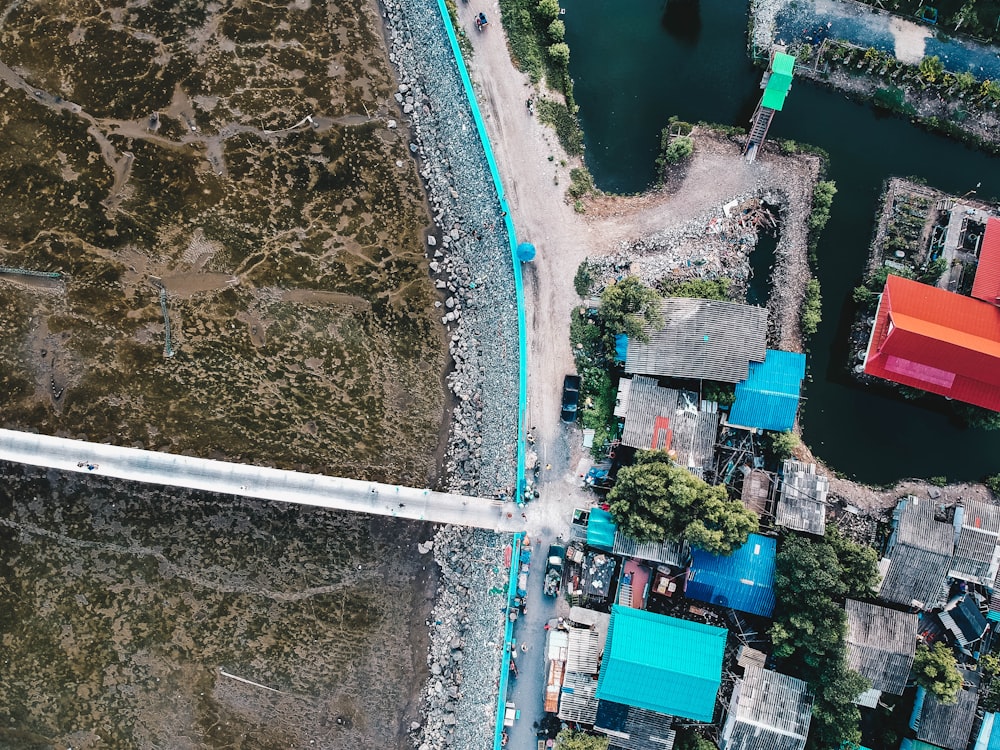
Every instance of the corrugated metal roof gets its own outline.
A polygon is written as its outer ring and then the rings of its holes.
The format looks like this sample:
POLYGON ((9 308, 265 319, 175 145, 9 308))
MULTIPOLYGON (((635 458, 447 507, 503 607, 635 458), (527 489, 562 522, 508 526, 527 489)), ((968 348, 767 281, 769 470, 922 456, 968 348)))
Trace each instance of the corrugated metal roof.
POLYGON ((615 541, 616 527, 609 512, 595 506, 590 511, 587 527, 587 545, 609 551, 613 549, 615 541))
POLYGON ((722 665, 727 635, 724 629, 615 605, 612 609, 612 617, 597 690, 597 698, 698 721, 711 722, 716 698, 721 682, 722 665))
POLYGON ((791 86, 795 61, 795 57, 784 53, 775 53, 772 60, 771 73, 766 86, 761 106, 779 111, 783 108, 784 101, 791 86))
POLYGON ((686 597, 696 600, 728 607, 743 612, 769 617, 775 605, 775 597, 773 589, 776 552, 776 540, 752 533, 745 544, 728 556, 714 555, 699 549, 694 549, 685 593, 686 597))
POLYGON ((883 290, 865 363, 865 372, 871 375, 1000 412, 1000 309, 984 302, 909 280, 890 275, 883 290))
POLYGON ((811 723, 813 698, 805 681, 772 671, 752 666, 746 668, 744 677, 738 680, 731 697, 727 719, 723 728, 721 746, 723 750, 803 750, 811 723))
POLYGON ((982 724, 973 750, 1000 750, 1000 721, 997 721, 997 713, 989 712, 984 715, 982 724))
POLYGON ((801 462, 787 458, 783 463, 780 497, 777 505, 775 521, 777 525, 821 536, 825 535, 826 503, 830 480, 825 476, 818 474, 814 463, 801 462))
POLYGON ((767 308, 719 301, 690 298, 667 298, 661 301, 661 311, 664 322, 662 329, 645 328, 648 344, 630 338, 625 367, 626 373, 696 379, 704 379, 735 383, 747 378, 749 361, 763 361, 766 354, 767 308))
POLYGON ((957 701, 952 704, 943 704, 932 694, 921 687, 917 690, 925 692, 921 707, 915 704, 914 714, 911 718, 911 727, 915 728, 918 741, 925 742, 946 750, 965 750, 972 730, 978 699, 980 679, 977 673, 961 669, 963 680, 966 686, 959 693, 957 701))
POLYGON ((898 695, 902 694, 911 670, 915 654, 918 623, 917 614, 898 611, 872 604, 849 599, 845 603, 847 618, 847 657, 849 667, 872 682, 872 689, 898 695))
POLYGON ((734 403, 730 413, 729 422, 735 425, 777 431, 789 431, 793 427, 798 408, 802 380, 805 375, 806 354, 768 349, 763 363, 750 362, 748 378, 736 385, 734 403))
POLYGON ((1000 220, 990 217, 988 221, 979 254, 979 260, 972 290, 972 297, 982 300, 993 305, 1000 304, 1000 220))

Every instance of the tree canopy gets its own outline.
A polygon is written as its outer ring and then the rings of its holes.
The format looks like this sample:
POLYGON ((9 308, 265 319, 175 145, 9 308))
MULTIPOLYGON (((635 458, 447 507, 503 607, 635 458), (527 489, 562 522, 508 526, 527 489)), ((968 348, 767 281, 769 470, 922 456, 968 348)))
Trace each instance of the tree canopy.
POLYGON ((860 740, 860 713, 852 701, 871 684, 846 665, 846 614, 841 604, 846 597, 871 597, 878 582, 877 557, 873 549, 856 544, 831 527, 822 540, 812 540, 796 535, 786 535, 777 556, 774 588, 777 601, 771 635, 775 656, 782 661, 782 670, 807 681, 816 694, 809 742, 812 748, 840 746, 842 741, 856 745, 860 740))
POLYGON ((724 487, 709 485, 686 470, 673 464, 668 455, 662 451, 637 453, 636 464, 620 469, 615 486, 608 495, 612 517, 623 533, 641 542, 669 539, 684 539, 709 552, 728 554, 746 542, 748 535, 757 529, 757 517, 737 500, 730 500, 724 487))
POLYGON ((599 736, 588 734, 582 731, 576 731, 569 729, 563 729, 556 737, 554 750, 607 750, 609 739, 605 736, 599 736))
POLYGON ((957 667, 957 661, 951 649, 943 641, 938 641, 930 648, 923 644, 918 645, 913 665, 914 678, 918 685, 922 686, 935 696, 942 704, 955 704, 963 683, 963 678, 957 667))
POLYGON ((599 315, 602 326, 611 334, 624 333, 630 337, 642 341, 648 341, 643 329, 647 325, 653 327, 662 326, 663 322, 659 307, 660 298, 656 291, 643 285, 637 276, 630 276, 616 283, 607 286, 602 294, 599 315))

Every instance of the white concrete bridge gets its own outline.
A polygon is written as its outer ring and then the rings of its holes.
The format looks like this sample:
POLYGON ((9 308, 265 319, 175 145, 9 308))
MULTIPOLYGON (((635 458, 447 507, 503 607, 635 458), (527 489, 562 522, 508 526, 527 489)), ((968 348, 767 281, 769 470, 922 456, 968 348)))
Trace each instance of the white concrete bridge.
POLYGON ((0 460, 49 468, 61 471, 96 475, 152 484, 181 487, 239 496, 440 523, 456 524, 500 531, 522 531, 524 523, 520 510, 514 503, 408 487, 355 480, 87 442, 8 430, 0 430, 0 460))

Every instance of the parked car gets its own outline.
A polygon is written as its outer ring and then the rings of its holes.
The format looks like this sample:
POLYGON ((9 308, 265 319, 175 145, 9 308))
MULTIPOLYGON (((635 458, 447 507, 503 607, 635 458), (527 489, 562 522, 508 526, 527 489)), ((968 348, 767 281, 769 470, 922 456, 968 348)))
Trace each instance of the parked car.
POLYGON ((561 419, 565 422, 571 423, 576 421, 579 401, 581 380, 579 376, 575 375, 565 375, 562 399, 561 419))

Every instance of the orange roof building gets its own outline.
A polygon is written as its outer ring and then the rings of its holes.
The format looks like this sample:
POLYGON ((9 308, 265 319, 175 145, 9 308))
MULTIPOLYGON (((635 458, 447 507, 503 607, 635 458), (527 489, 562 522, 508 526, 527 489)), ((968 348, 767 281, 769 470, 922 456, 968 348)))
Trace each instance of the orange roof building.
POLYGON ((1000 412, 1000 307, 914 281, 889 275, 880 300, 863 368, 867 374, 1000 412))
POLYGON ((994 305, 1000 305, 1000 220, 992 217, 988 219, 979 254, 979 259, 971 293, 972 297, 979 299, 994 305))

